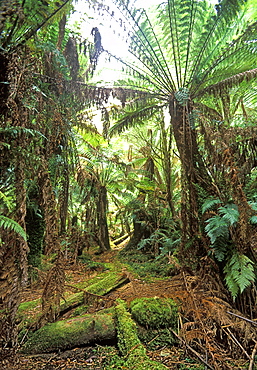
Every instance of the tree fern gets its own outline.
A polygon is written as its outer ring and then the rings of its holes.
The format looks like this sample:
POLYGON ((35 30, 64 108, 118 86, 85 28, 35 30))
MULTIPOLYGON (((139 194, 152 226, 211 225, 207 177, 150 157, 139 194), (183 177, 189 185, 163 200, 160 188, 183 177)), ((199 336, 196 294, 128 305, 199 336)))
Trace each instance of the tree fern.
POLYGON ((0 227, 5 228, 3 229, 8 229, 12 230, 21 236, 25 241, 27 240, 27 236, 25 230, 15 221, 7 217, 0 215, 0 227))
POLYGON ((229 290, 234 300, 240 292, 241 293, 249 286, 254 282, 256 277, 254 271, 254 265, 252 261, 246 256, 238 253, 234 253, 231 258, 226 264, 224 268, 225 278, 226 283, 229 290))

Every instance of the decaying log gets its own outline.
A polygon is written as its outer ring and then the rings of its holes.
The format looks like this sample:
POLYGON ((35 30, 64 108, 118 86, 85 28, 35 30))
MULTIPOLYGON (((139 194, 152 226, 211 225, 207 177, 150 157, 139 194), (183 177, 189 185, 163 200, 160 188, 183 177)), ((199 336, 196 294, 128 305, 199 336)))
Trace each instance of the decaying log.
POLYGON ((61 350, 61 351, 87 345, 112 341, 116 341, 116 333, 115 324, 112 313, 104 313, 100 314, 88 314, 71 319, 59 321, 46 325, 35 332, 25 344, 22 349, 22 352, 28 354, 34 354, 55 352, 61 350))

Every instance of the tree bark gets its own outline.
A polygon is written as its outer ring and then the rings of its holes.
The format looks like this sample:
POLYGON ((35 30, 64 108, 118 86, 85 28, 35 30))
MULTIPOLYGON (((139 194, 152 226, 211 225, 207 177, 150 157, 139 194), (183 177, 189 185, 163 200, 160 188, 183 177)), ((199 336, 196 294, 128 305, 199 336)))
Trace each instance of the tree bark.
POLYGON ((106 216, 108 200, 107 199, 107 191, 105 186, 100 185, 98 188, 97 212, 97 214, 98 234, 99 248, 100 253, 104 253, 103 252, 111 249, 110 246, 109 234, 108 227, 107 218, 106 216))
POLYGON ((200 206, 199 197, 199 191, 207 195, 205 196, 217 194, 199 151, 197 141, 196 132, 191 126, 189 119, 189 114, 193 111, 188 101, 185 107, 181 105, 174 98, 171 99, 169 108, 171 119, 172 128, 180 158, 182 167, 182 197, 181 208, 182 230, 182 240, 180 252, 181 258, 184 262, 190 266, 194 264, 197 269, 197 262, 201 256, 202 248, 200 241, 201 233, 199 210, 200 206), (188 248, 188 243, 190 243, 190 251, 188 248))

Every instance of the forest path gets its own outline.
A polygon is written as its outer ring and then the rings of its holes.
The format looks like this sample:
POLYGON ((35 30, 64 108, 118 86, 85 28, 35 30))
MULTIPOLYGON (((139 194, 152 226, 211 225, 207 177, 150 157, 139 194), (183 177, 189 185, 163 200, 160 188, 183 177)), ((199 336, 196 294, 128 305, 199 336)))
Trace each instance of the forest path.
MULTIPOLYGON (((217 280, 211 276, 191 275, 185 272, 181 272, 177 275, 161 279, 145 279, 134 277, 125 264, 120 274, 121 278, 127 278, 128 282, 105 295, 101 309, 111 307, 117 298, 121 299, 129 303, 136 298, 145 297, 156 297, 173 298, 179 305, 179 318, 178 325, 181 341, 175 346, 156 349, 148 352, 148 356, 152 359, 161 362, 170 369, 190 369, 199 370, 203 369, 203 364, 197 357, 197 353, 203 360, 207 348, 219 369, 241 369, 245 367, 248 361, 237 342, 240 343, 240 337, 253 336, 254 328, 249 324, 235 316, 230 315, 229 312, 241 313, 234 310, 229 302, 229 298, 224 295, 217 280), (233 335, 235 340, 232 340, 227 328, 233 328, 233 335), (191 352, 190 345, 196 350, 196 356, 191 352), (233 361, 233 366, 228 364, 233 361)), ((31 356, 20 356, 20 363, 16 366, 5 370, 59 370, 63 369, 72 370, 92 369, 104 370, 106 366, 106 359, 115 358, 118 353, 116 347, 112 346, 101 346, 97 345, 93 347, 78 348, 60 353, 31 356)), ((85 264, 71 266, 66 266, 66 276, 69 286, 81 283, 86 279, 96 278, 101 271, 85 271, 85 264)), ((105 263, 123 263, 119 259, 117 249, 98 255, 92 255, 92 259, 96 262, 105 263)), ((27 301, 40 297, 42 293, 42 285, 33 285, 31 290, 23 291, 22 300, 27 301)), ((93 304, 88 309, 88 313, 93 313, 100 308, 93 304)), ((61 318, 66 318, 73 314, 71 309, 61 318)))

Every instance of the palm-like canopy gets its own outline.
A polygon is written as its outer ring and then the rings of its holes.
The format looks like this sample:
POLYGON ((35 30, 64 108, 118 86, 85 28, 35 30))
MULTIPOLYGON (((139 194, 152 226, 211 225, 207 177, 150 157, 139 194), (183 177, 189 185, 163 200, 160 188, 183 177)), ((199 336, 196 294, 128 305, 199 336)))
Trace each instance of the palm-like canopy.
POLYGON ((239 0, 224 0, 214 7, 208 1, 186 0, 169 0, 158 7, 158 16, 152 22, 144 9, 135 10, 130 8, 125 2, 116 1, 116 2, 132 25, 129 33, 132 37, 129 51, 132 57, 131 61, 124 62, 135 77, 140 77, 140 81, 136 78, 126 82, 126 86, 147 90, 160 98, 166 99, 177 92, 177 101, 182 101, 188 97, 196 99, 210 93, 219 92, 223 89, 239 84, 244 80, 248 81, 256 77, 257 72, 256 65, 256 44, 257 22, 251 22, 245 17, 246 2, 239 0), (185 95, 178 93, 179 89, 184 89, 185 95))
POLYGON ((204 0, 169 0, 159 5, 157 17, 143 9, 138 10, 131 7, 127 1, 115 0, 115 3, 122 12, 129 25, 128 37, 130 41, 130 58, 122 61, 125 66, 123 80, 119 81, 120 86, 149 93, 142 98, 133 102, 125 114, 111 129, 111 134, 138 123, 138 118, 142 121, 164 106, 168 106, 171 119, 171 123, 182 166, 187 197, 187 205, 182 214, 182 221, 186 237, 190 239, 199 234, 199 188, 203 190, 205 194, 214 195, 216 190, 209 172, 200 154, 195 127, 195 120, 205 111, 220 120, 222 116, 214 107, 213 100, 220 98, 221 103, 229 110, 229 93, 231 89, 242 85, 245 93, 257 76, 257 55, 256 51, 257 39, 257 22, 251 20, 247 11, 247 1, 235 0, 222 0, 215 6, 204 0))

